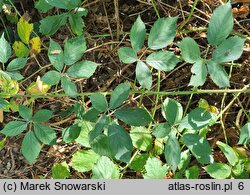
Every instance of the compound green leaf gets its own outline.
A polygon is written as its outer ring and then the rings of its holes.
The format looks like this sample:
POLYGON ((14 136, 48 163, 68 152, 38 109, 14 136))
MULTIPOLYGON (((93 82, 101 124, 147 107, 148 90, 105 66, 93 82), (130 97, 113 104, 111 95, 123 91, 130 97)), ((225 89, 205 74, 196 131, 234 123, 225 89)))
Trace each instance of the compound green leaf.
POLYGON ((97 118, 100 113, 100 111, 96 110, 96 109, 92 107, 90 108, 89 109, 85 114, 84 112, 82 119, 87 120, 85 121, 96 122, 97 120, 97 118))
MULTIPOLYGON (((45 144, 50 145, 56 144, 56 139, 57 139, 55 130, 51 128, 48 126, 42 124, 36 123, 34 123, 34 131, 36 136, 41 142, 45 144)), ((32 145, 31 146, 32 148, 32 145)))
POLYGON ((199 167, 196 165, 195 165, 191 167, 186 170, 185 171, 185 177, 188 179, 198 179, 199 177, 199 167))
POLYGON ((175 100, 170 98, 166 98, 163 103, 162 110, 163 117, 167 120, 170 125, 174 125, 180 122, 182 118, 183 114, 183 109, 180 103, 175 100))
POLYGON ((151 29, 148 39, 148 45, 150 49, 155 49, 153 50, 161 49, 167 46, 172 42, 173 42, 176 32, 176 28, 177 22, 178 17, 172 17, 174 18, 168 17, 170 18, 161 18, 156 21, 151 29))
POLYGON ((208 165, 205 167, 204 168, 209 175, 213 178, 218 179, 224 179, 228 178, 231 174, 231 167, 226 164, 222 163, 214 163, 209 165, 208 165))
POLYGON ((42 78, 41 81, 42 81, 47 84, 50 85, 57 85, 59 82, 61 78, 61 74, 57 71, 53 70, 46 72, 42 78))
POLYGON ((161 124, 157 124, 152 130, 152 134, 157 138, 163 138, 167 136, 168 136, 171 131, 171 125, 170 125, 167 123, 163 123, 161 124))
POLYGON ((64 142, 66 143, 70 143, 74 141, 79 137, 81 131, 81 127, 77 124, 75 124, 71 126, 64 129, 62 133, 62 137, 64 142))
MULTIPOLYGON (((86 41, 84 36, 82 35, 75 38, 70 39, 65 43, 64 48, 64 63, 68 65, 72 65, 73 64, 82 58, 82 56, 85 51, 87 47, 86 46, 86 41)), ((85 62, 89 63, 88 61, 85 62)))
POLYGON ((140 172, 142 172, 144 169, 146 163, 149 157, 149 155, 147 154, 138 154, 138 156, 137 154, 131 163, 130 163, 129 167, 134 170, 140 172))
POLYGON ((195 40, 189 37, 187 37, 183 39, 180 44, 180 48, 182 57, 187 63, 194 63, 201 59, 199 46, 198 45, 195 40))
POLYGON ((208 164, 213 162, 212 154, 210 146, 208 142, 205 138, 195 134, 184 134, 182 138, 184 143, 192 153, 198 161, 199 162, 203 164, 208 164))
POLYGON ((127 83, 122 83, 118 85, 114 90, 111 95, 110 102, 109 101, 110 109, 114 109, 121 105, 128 97, 130 92, 130 85, 127 83))
POLYGON ((167 166, 166 164, 162 165, 162 163, 158 158, 154 157, 149 157, 147 161, 145 166, 146 172, 143 176, 145 180, 146 179, 162 179, 166 176, 167 170, 167 166))
POLYGON ((76 102, 73 106, 68 107, 65 111, 60 112, 60 116, 63 118, 69 117, 72 113, 73 115, 73 111, 76 115, 76 117, 82 120, 83 118, 84 112, 85 114, 85 109, 81 103, 80 102, 76 102))
POLYGON ((131 29, 130 34, 131 44, 133 49, 137 52, 143 47, 146 35, 146 30, 145 25, 141 19, 141 18, 139 15, 136 20, 131 29))
POLYGON ((79 136, 78 135, 77 139, 74 140, 81 145, 86 147, 89 148, 90 148, 90 144, 89 143, 90 141, 89 136, 89 132, 93 129, 93 125, 90 122, 86 121, 82 120, 84 121, 82 121, 79 123, 77 124, 80 125, 81 129, 79 136))
POLYGON ((123 63, 127 63, 128 64, 136 62, 138 59, 136 52, 131 48, 127 47, 123 47, 118 49, 118 54, 119 58, 123 63))
POLYGON ((53 111, 45 109, 41 109, 35 113, 33 117, 33 121, 36 122, 46 122, 51 118, 53 117, 53 111))
POLYGON ((34 133, 35 132, 29 131, 25 136, 22 142, 21 151, 25 158, 30 164, 34 163, 34 162, 38 156, 40 152, 42 147, 39 141, 36 137, 34 133))
POLYGON ((62 9, 66 9, 70 10, 76 8, 80 6, 81 0, 62 0, 64 1, 60 0, 47 0, 48 3, 52 6, 57 7, 62 9))
POLYGON ((115 111, 114 115, 119 119, 129 125, 134 126, 144 126, 148 124, 152 121, 152 117, 150 115, 147 111, 147 110, 140 108, 122 108, 124 109, 119 109, 115 111))
POLYGON ((69 177, 70 175, 70 170, 68 165, 65 161, 61 163, 55 163, 52 168, 52 178, 55 179, 65 179, 69 177))
POLYGON ((181 152, 181 156, 180 163, 178 165, 178 169, 181 171, 187 170, 186 169, 190 163, 191 157, 189 150, 184 150, 186 151, 181 152))
POLYGON ((229 165, 235 166, 236 164, 239 160, 237 155, 233 148, 226 144, 222 142, 218 141, 216 143, 226 157, 228 161, 231 164, 229 165))
POLYGON ((112 152, 109 144, 109 140, 108 136, 104 134, 101 134, 99 135, 93 139, 89 139, 90 141, 90 145, 92 150, 98 154, 102 156, 105 156, 112 157, 112 152))
POLYGON ((64 75, 61 79, 61 81, 62 87, 65 92, 65 94, 69 96, 74 97, 77 95, 77 89, 75 84, 73 84, 75 83, 71 81, 71 79, 65 76, 64 75))
POLYGON ((56 42, 51 39, 50 38, 50 43, 48 51, 48 56, 51 63, 56 69, 56 70, 61 71, 63 69, 64 63, 64 56, 61 46, 56 42))
POLYGON ((31 109, 26 106, 20 105, 19 106, 18 111, 20 116, 25 119, 28 120, 30 120, 32 117, 32 113, 31 109))
POLYGON ((231 3, 229 2, 223 5, 222 5, 216 9, 215 10, 211 18, 208 26, 207 37, 209 44, 213 45, 217 45, 224 41, 229 35, 232 32, 234 23, 233 19, 231 3))
POLYGON ((103 131, 105 126, 108 125, 108 117, 104 114, 102 114, 98 119, 95 124, 93 129, 92 130, 89 134, 89 136, 90 142, 98 136, 102 134, 103 131))
POLYGON ((6 71, 6 72, 11 78, 12 79, 16 81, 22 80, 24 78, 19 72, 15 71, 11 72, 13 71, 10 72, 6 71))
POLYGON ((71 163, 72 168, 79 172, 87 172, 91 170, 100 157, 100 156, 93 151, 91 150, 81 150, 79 151, 78 151, 74 154, 73 155, 71 163))
POLYGON ((40 21, 40 25, 39 30, 43 35, 47 35, 51 36, 57 32, 61 26, 65 25, 67 21, 68 14, 66 13, 63 14, 50 16, 48 16, 40 21))
POLYGON ((138 149, 142 151, 149 151, 152 147, 152 137, 150 133, 146 127, 132 127, 130 131, 130 136, 132 140, 133 146, 138 149))
POLYGON ((238 142, 238 144, 242 144, 245 145, 249 143, 250 141, 250 122, 249 122, 243 126, 240 130, 240 138, 238 142))
POLYGON ((147 64, 148 64, 154 68, 158 70, 164 71, 168 71, 172 70, 176 66, 179 61, 179 60, 173 53, 166 51, 157 51, 159 52, 155 52, 149 55, 146 60, 147 64))
POLYGON ((7 124, 5 126, 0 132, 5 135, 8 136, 15 136, 20 134, 24 131, 26 130, 28 124, 26 122, 18 121, 12 121, 7 124))
POLYGON ((217 62, 209 61, 210 62, 207 62, 208 73, 209 72, 211 78, 215 84, 221 88, 224 87, 229 87, 230 85, 229 81, 229 77, 227 73, 223 67, 218 63, 217 62))
POLYGON ((69 21, 71 28, 72 32, 77 35, 78 35, 78 36, 83 34, 84 22, 82 18, 82 14, 78 12, 79 13, 70 13, 69 16, 69 21))
POLYGON ((173 172, 175 172, 181 159, 181 151, 179 143, 177 138, 175 137, 177 136, 170 135, 165 145, 165 158, 167 163, 171 168, 173 172))
POLYGON ((97 162, 95 166, 94 166, 92 170, 93 176, 92 174, 92 179, 119 179, 120 175, 119 170, 116 164, 113 163, 108 157, 102 156, 97 162))
POLYGON ((4 33, 3 33, 0 39, 0 62, 2 63, 6 63, 11 56, 11 47, 10 45, 6 40, 4 36, 4 33))
POLYGON ((39 10, 41 13, 45 13, 54 7, 49 4, 48 3, 48 2, 44 0, 40 0, 36 2, 35 3, 35 8, 39 10))
POLYGON ((216 49, 212 55, 213 60, 220 63, 225 62, 233 61, 239 59, 243 52, 244 44, 245 39, 241 38, 237 36, 233 36, 235 37, 231 37, 222 42, 216 49))
POLYGON ((14 71, 19 70, 25 67, 26 64, 28 59, 26 58, 17 58, 15 59, 14 59, 9 63, 7 67, 7 71, 14 71))
POLYGON ((151 72, 148 67, 144 62, 140 61, 138 61, 136 67, 136 78, 141 86, 144 88, 145 88, 149 90, 151 88, 152 84, 152 76, 151 72))
POLYGON ((66 73, 71 77, 76 78, 87 78, 91 77, 94 73, 98 65, 98 64, 95 63, 91 61, 83 61, 79 62, 73 65, 68 69, 66 73))
POLYGON ((207 68, 203 60, 200 60, 198 61, 192 66, 191 71, 193 74, 191 77, 189 85, 194 86, 196 87, 201 86, 205 83, 208 72, 207 74, 207 68))
POLYGON ((210 121, 211 121, 212 117, 211 113, 202 108, 196 108, 189 113, 183 119, 180 123, 180 129, 184 129, 185 128, 189 130, 199 130, 209 125, 210 121))
POLYGON ((129 135, 124 128, 119 125, 113 124, 108 127, 108 141, 110 148, 112 154, 116 159, 126 163, 128 163, 131 157, 132 149, 133 151, 133 146, 132 141, 129 135))
POLYGON ((108 107, 108 104, 106 99, 104 95, 100 93, 96 93, 94 94, 93 94, 89 97, 91 101, 93 107, 99 111, 102 112, 106 112, 108 107))

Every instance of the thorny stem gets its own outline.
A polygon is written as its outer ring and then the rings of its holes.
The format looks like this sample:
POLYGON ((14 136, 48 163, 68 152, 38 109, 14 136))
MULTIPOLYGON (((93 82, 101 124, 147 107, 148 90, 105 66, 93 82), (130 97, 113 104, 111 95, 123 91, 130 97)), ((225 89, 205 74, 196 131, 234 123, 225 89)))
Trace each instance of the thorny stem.
MULTIPOLYGON (((147 91, 136 90, 132 90, 130 93, 130 95, 136 94, 153 95, 166 96, 181 95, 200 94, 214 94, 233 93, 231 94, 237 93, 235 94, 242 93, 250 93, 250 88, 249 90, 250 84, 246 85, 241 89, 225 89, 205 90, 201 89, 186 91, 153 91, 145 90, 147 91)), ((60 94, 50 93, 42 95, 22 94, 11 94, 13 95, 1 93, 3 95, 8 95, 12 97, 18 98, 23 97, 44 98, 63 97, 69 96, 65 94, 60 94)), ((88 96, 98 92, 84 92, 85 93, 78 93, 77 96, 88 96)), ((99 92, 100 93, 104 95, 111 95, 112 92, 99 92)))

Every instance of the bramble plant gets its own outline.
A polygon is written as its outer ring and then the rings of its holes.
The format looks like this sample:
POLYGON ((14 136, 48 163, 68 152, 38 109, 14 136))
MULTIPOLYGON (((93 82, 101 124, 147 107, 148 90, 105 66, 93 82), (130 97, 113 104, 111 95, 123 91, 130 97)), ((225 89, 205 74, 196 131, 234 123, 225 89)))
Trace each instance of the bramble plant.
MULTIPOLYGON (((203 59, 201 56, 199 46, 194 39, 187 37, 182 40, 178 45, 181 51, 181 59, 188 63, 194 64, 191 70, 193 74, 190 81, 189 85, 197 87, 201 86, 205 83, 207 75, 209 74, 214 83, 220 87, 229 87, 229 76, 221 64, 239 59, 243 51, 244 43, 245 39, 238 36, 228 37, 233 29, 233 18, 230 3, 226 3, 215 10, 208 25, 207 35, 208 43, 215 48, 212 54, 212 59, 203 59)), ((153 50, 153 52, 144 60, 137 56, 137 52, 143 47, 146 35, 145 25, 139 15, 130 32, 130 37, 132 48, 126 47, 120 48, 118 52, 120 60, 124 63, 130 64, 136 62, 136 79, 143 88, 150 89, 152 85, 152 79, 151 72, 145 62, 150 66, 160 71, 172 71, 180 60, 172 53, 165 50, 155 51, 167 47, 175 39, 177 17, 171 18, 161 18, 156 21, 150 31, 148 38, 148 46, 145 50, 149 49, 153 50)))
MULTIPOLYGON (((92 77, 100 64, 87 60, 82 60, 88 46, 83 32, 84 24, 82 17, 87 15, 87 10, 81 7, 82 0, 40 0, 35 2, 35 7, 43 14, 56 7, 59 15, 47 16, 39 22, 39 32, 35 32, 34 24, 29 22, 28 16, 15 13, 21 17, 12 21, 17 23, 17 40, 12 45, 15 55, 12 55, 11 45, 7 40, 6 28, 0 39, 0 61, 2 65, 0 72, 0 122, 3 122, 4 112, 18 112, 19 116, 15 121, 10 121, 1 129, 0 133, 6 136, 0 143, 0 151, 4 146, 7 137, 24 135, 21 146, 21 151, 28 163, 33 164, 38 157, 43 145, 55 145, 59 139, 65 145, 74 143, 80 146, 70 158, 70 163, 65 160, 54 164, 51 171, 52 178, 57 179, 70 178, 72 169, 80 173, 91 173, 91 179, 121 179, 129 168, 145 179, 181 178, 194 179, 200 178, 200 172, 204 171, 212 178, 220 179, 231 178, 249 178, 250 168, 250 161, 246 151, 245 146, 250 143, 250 119, 247 113, 248 122, 240 128, 239 140, 237 146, 230 147, 224 132, 225 142, 217 139, 213 147, 207 137, 213 126, 219 124, 222 116, 249 84, 241 90, 230 90, 235 95, 226 108, 218 108, 201 98, 189 113, 190 99, 185 107, 182 103, 173 98, 161 96, 174 95, 190 95, 202 93, 227 93, 233 66, 233 62, 242 56, 245 39, 232 33, 234 22, 230 3, 223 4, 214 11, 209 22, 206 34, 208 45, 203 54, 198 43, 192 37, 185 37, 175 43, 177 28, 178 17, 159 18, 152 26, 148 34, 145 24, 139 15, 130 30, 131 47, 127 46, 118 49, 118 56, 121 62, 127 64, 136 63, 135 72, 135 77, 142 89, 131 85, 128 81, 118 84, 112 92, 96 92, 78 93, 77 79, 86 79, 92 77), (185 64, 192 64, 189 86, 193 87, 192 91, 160 92, 160 81, 161 73, 175 70, 176 66, 181 62, 185 64), (46 109, 34 110, 37 98, 47 98, 49 97, 71 97, 74 105, 61 112, 55 117, 53 111, 46 109), (30 59, 39 60, 35 57, 43 50, 47 50, 47 55, 50 65, 39 65, 39 70, 26 78, 21 73, 30 59), (62 45, 49 36, 47 49, 42 43, 43 35, 52 36, 63 26, 67 24, 68 19, 72 36, 67 38, 62 45), (66 118, 72 115, 76 117, 70 120, 70 125, 63 126, 62 132, 57 132, 50 123, 53 118, 66 118), (201 90, 197 89, 206 83, 208 74, 217 86, 226 90, 201 90), (156 96, 152 111, 141 102, 144 94, 156 96), (217 161, 214 154, 214 146, 218 148, 226 158, 226 162, 217 161), (126 102, 136 94, 140 95, 140 102, 132 106, 126 102), (154 69, 158 71, 157 84, 157 91, 150 91, 153 87, 153 77, 154 69), (180 56, 169 50, 170 45, 180 49, 180 56), (155 120, 155 114, 159 107, 161 121, 155 120), (24 83, 32 77, 37 77, 36 81, 24 83), (225 68, 225 64, 231 68, 228 74, 225 68), (21 102, 15 100, 20 97, 25 97, 21 102), (86 98, 89 103, 85 105, 86 98)), ((7 1, 0 1, 0 9, 7 1)), ((15 6, 9 0, 10 6, 15 6)))
POLYGON ((28 130, 23 138, 21 150, 24 156, 29 163, 34 163, 40 152, 42 147, 42 144, 53 145, 51 144, 56 144, 56 131, 47 125, 43 124, 43 123, 48 121, 49 119, 53 117, 53 112, 49 110, 43 109, 42 109, 38 111, 33 115, 32 114, 32 110, 25 106, 21 105, 19 105, 19 110, 18 108, 19 115, 23 118, 21 119, 16 121, 12 121, 5 125, 5 126, 1 131, 4 135, 9 136, 16 136, 22 133, 26 130, 28 130))
MULTIPOLYGON (((135 62, 137 63, 136 68, 136 77, 141 86, 147 89, 150 89, 152 85, 152 76, 150 70, 143 60, 142 60, 137 56, 137 52, 143 47, 146 36, 146 30, 145 25, 139 15, 136 21, 131 29, 130 33, 130 37, 132 48, 126 47, 119 48, 118 53, 120 60, 124 63, 130 64, 135 62)), ((172 18, 161 18, 156 21, 150 31, 148 38, 148 48, 154 50, 159 50, 164 48, 170 44, 175 39, 177 21, 177 17, 172 18)), ((160 71, 171 71, 177 64, 180 60, 171 52, 161 50, 163 51, 157 51, 149 55, 146 59, 146 63, 150 66, 160 71)))
POLYGON ((230 87, 229 77, 222 65, 223 64, 239 59, 243 52, 244 43, 245 39, 238 36, 233 36, 228 38, 233 29, 234 24, 230 2, 225 4, 216 9, 211 17, 207 32, 207 39, 209 44, 215 48, 212 54, 212 59, 203 59, 200 54, 200 50, 198 45, 195 40, 189 37, 183 39, 180 44, 180 48, 183 59, 188 63, 194 64, 191 70, 194 75, 191 78, 189 85, 197 87, 197 86, 201 86, 205 83, 206 79, 208 73, 215 84, 220 87, 230 87))
POLYGON ((83 33, 83 29, 85 26, 82 17, 87 15, 88 12, 87 9, 83 8, 80 7, 81 1, 79 0, 68 0, 64 1, 58 0, 51 0, 43 1, 45 0, 40 0, 36 2, 35 6, 40 12, 44 13, 48 11, 54 7, 62 9, 68 10, 68 13, 64 13, 52 16, 48 16, 40 21, 41 24, 39 30, 43 35, 50 35, 50 36, 56 33, 62 26, 66 25, 68 19, 72 32, 77 35, 82 35, 83 33))
POLYGON ((77 88, 75 84, 71 81, 70 77, 75 78, 88 78, 92 76, 97 68, 98 64, 90 61, 85 60, 78 62, 81 58, 86 49, 86 43, 85 39, 83 35, 73 38, 67 41, 64 46, 64 52, 60 45, 51 39, 50 44, 48 51, 48 56, 51 63, 55 68, 56 70, 49 71, 43 76, 41 80, 50 85, 57 85, 60 81, 63 89, 66 95, 73 97, 77 97, 77 88), (64 71, 64 65, 70 66, 65 73, 64 71))

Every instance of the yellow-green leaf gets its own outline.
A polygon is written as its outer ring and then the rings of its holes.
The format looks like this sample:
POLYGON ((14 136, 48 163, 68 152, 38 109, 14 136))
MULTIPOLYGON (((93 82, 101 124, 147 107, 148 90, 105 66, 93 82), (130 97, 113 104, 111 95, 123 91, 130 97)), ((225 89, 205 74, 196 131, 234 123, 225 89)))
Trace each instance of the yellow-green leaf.
POLYGON ((40 80, 40 78, 38 75, 36 82, 32 82, 29 86, 26 91, 28 91, 26 92, 33 95, 37 94, 35 95, 41 95, 47 93, 47 92, 50 88, 51 86, 46 84, 40 80))
POLYGON ((207 111, 209 112, 216 113, 214 114, 218 113, 218 109, 214 106, 210 105, 209 104, 207 101, 207 100, 201 98, 198 102, 198 107, 203 108, 207 111))
POLYGON ((210 105, 209 104, 207 101, 208 100, 203 99, 202 97, 198 102, 198 107, 203 108, 207 110, 208 110, 210 105))
POLYGON ((33 24, 29 24, 28 21, 25 20, 24 17, 23 18, 22 16, 17 24, 17 31, 19 36, 23 43, 24 42, 26 44, 28 44, 30 39, 31 32, 33 31, 33 24))
POLYGON ((31 46, 31 50, 30 51, 31 55, 35 55, 41 52, 41 39, 39 37, 35 37, 31 39, 30 42, 31 46))
POLYGON ((11 94, 12 95, 17 94, 19 90, 19 86, 17 81, 11 79, 8 74, 0 70, 0 97, 5 98, 9 98, 11 94))
POLYGON ((0 97, 6 98, 8 98, 12 95, 13 95, 17 94, 19 90, 19 86, 17 81, 13 80, 10 80, 6 83, 1 83, 0 86, 2 95, 1 93, 0 97))
POLYGON ((16 56, 20 58, 25 57, 27 57, 29 54, 29 50, 23 43, 19 41, 15 41, 12 47, 14 51, 16 56))

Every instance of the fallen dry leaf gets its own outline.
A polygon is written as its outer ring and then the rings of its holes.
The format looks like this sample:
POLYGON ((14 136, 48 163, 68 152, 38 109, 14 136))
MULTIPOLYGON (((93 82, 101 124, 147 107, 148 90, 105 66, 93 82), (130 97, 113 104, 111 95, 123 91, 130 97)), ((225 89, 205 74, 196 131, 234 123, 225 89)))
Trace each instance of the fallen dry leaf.
POLYGON ((243 5, 239 8, 233 8, 232 11, 235 18, 239 17, 242 18, 246 18, 250 12, 250 10, 248 6, 243 5))

